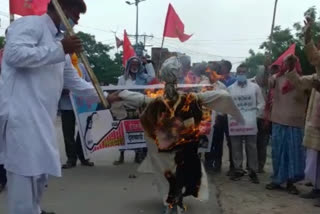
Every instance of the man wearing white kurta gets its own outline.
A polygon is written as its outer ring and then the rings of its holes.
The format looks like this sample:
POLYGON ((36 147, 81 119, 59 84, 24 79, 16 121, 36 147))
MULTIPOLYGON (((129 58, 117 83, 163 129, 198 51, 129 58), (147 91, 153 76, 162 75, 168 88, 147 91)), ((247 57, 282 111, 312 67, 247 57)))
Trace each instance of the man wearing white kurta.
MULTIPOLYGON (((60 32, 63 28, 51 2, 48 8, 48 13, 42 16, 31 16, 20 18, 9 27, 2 66, 2 75, 0 81, 0 102, 1 106, 0 115, 1 133, 4 139, 5 168, 8 172, 8 188, 9 214, 37 214, 42 213, 40 207, 40 200, 49 175, 59 177, 61 176, 61 166, 57 144, 55 125, 58 103, 63 87, 67 88, 77 94, 92 96, 97 96, 93 86, 80 78, 71 63, 69 54, 81 51, 81 41, 76 37, 61 39, 60 32)), ((58 0, 71 23, 77 24, 80 13, 86 13, 86 6, 83 0, 58 0)))

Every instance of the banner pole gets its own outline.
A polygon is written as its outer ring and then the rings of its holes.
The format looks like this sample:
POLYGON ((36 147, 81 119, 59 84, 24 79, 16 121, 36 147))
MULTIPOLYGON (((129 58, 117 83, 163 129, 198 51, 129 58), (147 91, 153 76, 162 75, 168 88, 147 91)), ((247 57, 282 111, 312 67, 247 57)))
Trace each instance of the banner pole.
MULTIPOLYGON (((100 100, 102 104, 106 109, 109 105, 104 95, 97 78, 93 71, 91 67, 88 59, 84 52, 82 52, 78 54, 87 71, 94 87, 96 90, 100 100)), ((56 11, 60 18, 63 24, 66 26, 67 32, 68 35, 71 36, 75 35, 75 34, 69 22, 60 5, 58 1, 59 0, 52 0, 52 2, 56 10, 56 11)))

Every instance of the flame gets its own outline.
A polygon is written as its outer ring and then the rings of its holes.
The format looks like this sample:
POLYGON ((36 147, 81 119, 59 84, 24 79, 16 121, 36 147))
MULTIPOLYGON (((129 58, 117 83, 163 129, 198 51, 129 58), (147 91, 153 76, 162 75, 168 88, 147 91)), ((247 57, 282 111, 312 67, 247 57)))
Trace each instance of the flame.
POLYGON ((190 93, 190 94, 187 95, 185 103, 182 109, 181 110, 181 111, 186 112, 188 112, 189 111, 191 102, 194 101, 195 97, 194 95, 190 93))
POLYGON ((147 96, 147 97, 152 98, 156 98, 160 97, 164 95, 164 89, 147 89, 146 88, 145 93, 147 96))

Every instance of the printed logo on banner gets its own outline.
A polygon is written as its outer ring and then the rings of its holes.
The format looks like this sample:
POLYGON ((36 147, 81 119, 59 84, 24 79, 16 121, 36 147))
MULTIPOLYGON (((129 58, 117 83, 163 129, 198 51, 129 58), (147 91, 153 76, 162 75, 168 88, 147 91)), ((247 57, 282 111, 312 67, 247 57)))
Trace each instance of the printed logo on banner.
MULTIPOLYGON (((113 122, 113 126, 114 126, 106 135, 106 136, 101 139, 98 144, 98 145, 91 149, 91 151, 94 152, 98 150, 104 149, 107 148, 120 146, 124 146, 125 143, 124 138, 124 133, 123 126, 121 122, 113 122)), ((90 148, 88 148, 89 149, 90 151, 90 148)))

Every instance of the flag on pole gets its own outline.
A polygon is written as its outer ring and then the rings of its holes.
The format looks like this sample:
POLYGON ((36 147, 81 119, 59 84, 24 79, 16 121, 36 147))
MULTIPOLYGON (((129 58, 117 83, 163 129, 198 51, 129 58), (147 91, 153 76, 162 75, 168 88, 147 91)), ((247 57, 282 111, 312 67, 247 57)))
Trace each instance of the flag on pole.
POLYGON ((134 48, 132 46, 127 34, 126 29, 124 32, 123 49, 123 66, 126 66, 127 61, 132 57, 137 55, 136 54, 134 48))
POLYGON ((15 14, 23 16, 34 15, 42 15, 47 12, 47 7, 50 1, 51 0, 10 0, 10 14, 15 14))
POLYGON ((169 6, 166 19, 164 30, 163 37, 178 38, 182 42, 184 42, 191 38, 192 35, 188 35, 184 33, 184 24, 181 20, 171 4, 169 4, 169 6))
POLYGON ((290 49, 288 49, 271 65, 277 65, 281 66, 282 65, 285 58, 286 57, 289 55, 295 55, 296 44, 292 44, 289 48, 290 49))
POLYGON ((121 40, 116 36, 115 35, 116 43, 116 47, 118 48, 122 46, 123 45, 123 41, 121 40))

